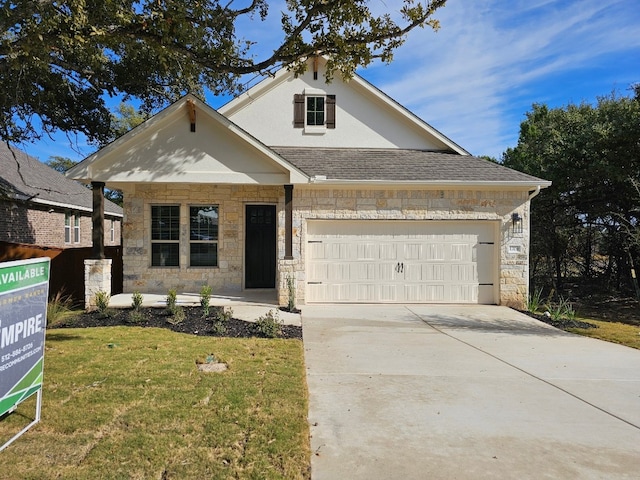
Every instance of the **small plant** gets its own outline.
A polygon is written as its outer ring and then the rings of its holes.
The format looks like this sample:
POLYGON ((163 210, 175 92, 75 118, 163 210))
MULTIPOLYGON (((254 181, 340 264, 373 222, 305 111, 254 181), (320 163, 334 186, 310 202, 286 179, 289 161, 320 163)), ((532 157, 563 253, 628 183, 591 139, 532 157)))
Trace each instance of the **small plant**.
POLYGON ((293 312, 296 310, 295 301, 295 281, 294 276, 288 275, 286 280, 288 295, 288 301, 287 308, 289 312, 293 312))
POLYGON ((144 320, 144 316, 142 310, 139 308, 135 308, 128 312, 128 322, 134 324, 139 324, 143 322, 144 320))
POLYGON ((167 320, 167 322, 173 325, 177 325, 181 323, 185 320, 186 316, 184 309, 180 306, 175 306, 172 314, 170 319, 167 320))
POLYGON ((276 338, 282 334, 282 321, 279 317, 277 311, 269 310, 266 314, 260 317, 256 320, 255 325, 256 330, 259 335, 268 338, 276 338))
POLYGON ((562 318, 566 318, 571 320, 575 319, 576 313, 571 303, 567 300, 560 296, 557 302, 552 303, 548 303, 544 306, 549 315, 548 315, 552 320, 557 321, 561 320, 562 318))
POLYGON ((210 312, 210 296, 212 292, 211 286, 207 285, 203 285, 200 291, 200 304, 202 308, 202 313, 203 317, 207 317, 210 312))
POLYGON ((177 309, 177 291, 174 289, 170 289, 166 298, 167 312, 171 315, 175 315, 175 313, 177 309))
POLYGON ((227 310, 223 308, 216 312, 212 326, 212 333, 216 335, 222 335, 226 333, 227 329, 226 323, 232 318, 233 314, 233 310, 230 308, 227 310))
POLYGON ((98 311, 102 316, 106 317, 110 316, 110 312, 108 307, 110 300, 110 294, 104 291, 97 291, 94 296, 96 307, 98 311))
POLYGON ((47 304, 47 327, 53 327, 67 319, 76 315, 76 313, 73 309, 73 299, 69 296, 64 296, 60 290, 47 304))
POLYGON ((538 311, 542 304, 542 289, 540 288, 535 290, 533 294, 530 294, 526 305, 527 311, 534 313, 538 311))
POLYGON ((142 306, 143 302, 143 295, 139 292, 137 291, 132 294, 132 307, 135 311, 139 310, 142 306))

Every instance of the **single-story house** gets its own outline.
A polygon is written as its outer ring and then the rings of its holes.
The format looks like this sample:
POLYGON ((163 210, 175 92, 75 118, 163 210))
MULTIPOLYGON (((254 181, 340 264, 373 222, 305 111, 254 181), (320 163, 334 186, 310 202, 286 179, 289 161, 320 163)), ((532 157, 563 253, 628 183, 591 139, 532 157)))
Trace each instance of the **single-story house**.
MULTIPOLYGON (((92 227, 93 195, 91 190, 13 146, 9 147, 6 143, 0 143, 0 242, 25 244, 66 249, 88 247, 92 247, 92 227)), ((108 246, 120 246, 123 211, 121 207, 107 200, 104 211, 104 243, 108 246)))
POLYGON ((185 292, 198 292, 203 284, 211 285, 216 293, 237 293, 251 289, 274 289, 274 296, 283 306, 294 292, 298 304, 317 302, 482 303, 522 307, 528 296, 529 212, 531 199, 550 182, 475 157, 362 78, 324 82, 324 58, 309 59, 307 73, 297 76, 285 68, 216 110, 189 94, 68 171, 69 177, 86 182, 100 182, 124 192, 123 258, 125 292, 165 293, 172 288, 185 292))

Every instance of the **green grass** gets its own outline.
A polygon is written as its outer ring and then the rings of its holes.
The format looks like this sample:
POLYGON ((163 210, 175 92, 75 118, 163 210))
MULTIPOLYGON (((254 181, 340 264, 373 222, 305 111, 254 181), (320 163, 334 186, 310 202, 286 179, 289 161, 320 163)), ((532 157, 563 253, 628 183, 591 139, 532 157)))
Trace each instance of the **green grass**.
POLYGON ((636 326, 623 323, 604 321, 589 319, 581 319, 598 326, 598 328, 584 329, 572 328, 567 330, 573 333, 615 343, 620 344, 634 348, 640 349, 640 326, 636 326))
MULTIPOLYGON (((46 342, 42 421, 0 454, 1 478, 30 479, 148 479, 309 478, 310 453, 307 417, 307 399, 302 342, 296 340, 207 338, 174 333, 163 329, 128 327, 48 330, 46 342), (224 373, 202 373, 197 370, 195 360, 211 354, 230 367, 224 373)), ((34 409, 31 398, 0 423, 0 439, 2 443, 29 422, 34 409)))

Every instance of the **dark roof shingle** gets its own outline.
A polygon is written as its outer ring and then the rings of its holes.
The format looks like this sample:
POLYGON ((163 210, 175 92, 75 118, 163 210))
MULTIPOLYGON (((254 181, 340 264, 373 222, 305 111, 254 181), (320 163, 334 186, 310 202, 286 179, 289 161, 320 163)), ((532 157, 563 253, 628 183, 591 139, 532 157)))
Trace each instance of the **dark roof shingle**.
POLYGON ((481 158, 453 153, 405 149, 324 148, 306 147, 270 147, 278 154, 309 176, 326 176, 327 180, 409 182, 470 182, 541 183, 549 183, 535 177, 503 166, 481 158))
MULTIPOLYGON (((11 197, 20 200, 36 199, 41 203, 46 203, 67 205, 81 209, 91 211, 93 207, 92 191, 79 183, 66 177, 33 157, 14 147, 9 148, 3 141, 0 145, 0 177, 1 189, 11 197)), ((122 216, 123 211, 121 207, 110 201, 105 199, 105 213, 122 216)))

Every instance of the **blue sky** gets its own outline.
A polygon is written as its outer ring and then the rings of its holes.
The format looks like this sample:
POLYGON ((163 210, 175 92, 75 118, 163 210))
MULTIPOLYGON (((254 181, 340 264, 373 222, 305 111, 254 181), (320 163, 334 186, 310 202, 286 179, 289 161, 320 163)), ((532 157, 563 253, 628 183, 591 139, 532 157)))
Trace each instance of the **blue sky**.
MULTIPOLYGON (((358 73, 474 155, 488 155, 498 158, 508 148, 517 145, 520 124, 533 103, 543 103, 553 107, 582 102, 594 103, 598 97, 615 92, 628 97, 630 84, 640 83, 640 2, 634 0, 450 0, 436 15, 441 24, 440 30, 422 29, 411 32, 407 41, 397 52, 391 65, 376 63, 358 73)), ((46 161, 53 154, 80 160, 95 150, 77 138, 77 147, 71 149, 69 140, 62 134, 54 140, 41 141, 37 144, 19 146, 34 156, 46 161)), ((265 40, 274 35, 277 10, 273 8, 264 30, 265 40)), ((392 0, 371 0, 372 8, 389 9, 400 3, 392 0)), ((217 108, 224 103, 221 99, 208 98, 210 104, 217 108)))

